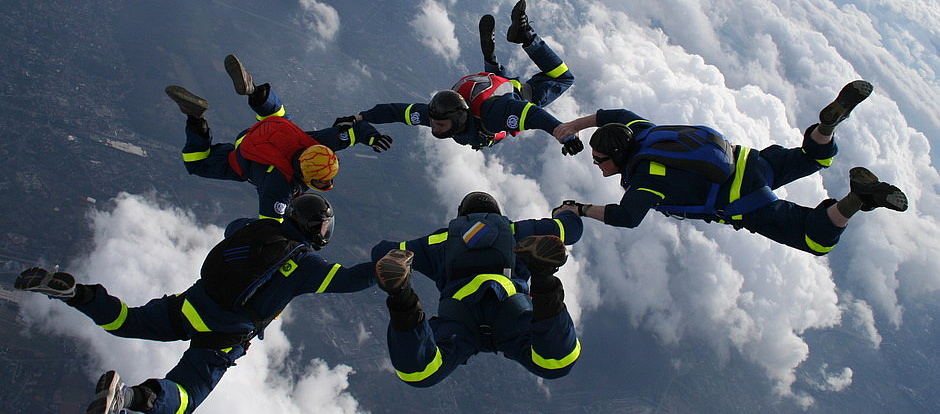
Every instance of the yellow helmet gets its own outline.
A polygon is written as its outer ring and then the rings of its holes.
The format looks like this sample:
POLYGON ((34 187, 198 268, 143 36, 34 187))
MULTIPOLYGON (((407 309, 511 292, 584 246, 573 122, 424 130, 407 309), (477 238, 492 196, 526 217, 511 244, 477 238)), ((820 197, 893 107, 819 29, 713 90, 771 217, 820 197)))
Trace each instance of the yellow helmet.
POLYGON ((321 186, 317 186, 312 183, 314 181, 327 181, 332 179, 338 173, 339 163, 334 151, 323 145, 314 145, 305 149, 301 154, 299 158, 299 162, 303 179, 305 184, 313 188, 325 189, 321 186))

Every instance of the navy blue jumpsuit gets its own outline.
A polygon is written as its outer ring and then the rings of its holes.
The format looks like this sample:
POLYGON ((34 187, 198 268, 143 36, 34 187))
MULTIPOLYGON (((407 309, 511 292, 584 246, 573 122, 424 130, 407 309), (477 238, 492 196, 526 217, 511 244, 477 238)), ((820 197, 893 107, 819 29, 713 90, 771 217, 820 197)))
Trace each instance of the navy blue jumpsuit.
MULTIPOLYGON (((308 187, 303 183, 298 160, 299 152, 292 157, 294 175, 290 181, 278 170, 269 165, 248 161, 248 167, 243 176, 236 173, 229 164, 229 153, 236 149, 237 143, 212 144, 211 130, 205 135, 188 127, 185 129, 187 140, 182 152, 185 167, 189 173, 207 178, 238 181, 248 181, 256 186, 259 197, 259 217, 281 219, 288 203, 296 196, 306 191, 308 187)), ((315 131, 304 131, 314 139, 336 152, 358 143, 369 144, 370 139, 381 134, 373 126, 366 122, 357 122, 348 131, 332 127, 315 131)), ((279 97, 271 87, 267 100, 260 105, 251 105, 252 110, 256 112, 258 120, 273 116, 278 116, 290 119, 279 97)), ((238 134, 239 139, 245 136, 247 129, 238 134)))
MULTIPOLYGON (((460 365, 479 352, 501 352, 508 358, 516 361, 535 375, 545 378, 557 378, 567 374, 579 357, 581 349, 573 323, 565 308, 559 314, 533 323, 530 313, 519 314, 501 330, 494 326, 491 340, 481 341, 479 336, 463 322, 440 316, 425 320, 409 331, 398 331, 389 325, 387 335, 391 361, 400 379, 411 386, 428 387, 441 381, 460 365)), ((413 269, 432 279, 441 293, 441 299, 454 298, 470 308, 475 321, 480 324, 491 324, 501 303, 514 294, 528 295, 530 271, 517 259, 510 278, 500 275, 480 275, 449 281, 446 274, 445 249, 448 229, 444 228, 424 237, 402 242, 382 241, 373 248, 372 256, 375 261, 392 249, 404 249, 414 252, 413 269)), ((583 229, 580 217, 571 212, 564 212, 555 219, 530 219, 513 223, 513 231, 516 241, 531 235, 558 235, 567 245, 579 241, 583 229)))
MULTIPOLYGON (((526 101, 517 93, 510 93, 497 97, 492 97, 482 104, 480 118, 470 117, 473 121, 467 123, 467 129, 453 138, 458 144, 470 146, 475 149, 495 145, 506 134, 500 134, 493 138, 493 134, 539 129, 551 134, 561 122, 543 108, 552 102, 562 94, 573 84, 574 76, 564 63, 540 37, 536 36, 532 44, 524 49, 541 71, 525 82, 532 87, 531 101, 526 101)), ((412 125, 431 126, 427 103, 390 103, 377 105, 370 109, 360 113, 364 121, 380 124, 397 122, 412 125)), ((514 80, 502 65, 485 63, 485 71, 514 80)))
MULTIPOLYGON (((188 340, 196 334, 205 332, 228 333, 250 333, 255 327, 251 317, 244 312, 230 312, 223 309, 213 301, 205 290, 202 281, 198 281, 184 292, 153 299, 141 307, 129 307, 119 298, 110 295, 102 285, 89 286, 95 290, 94 298, 88 303, 75 307, 114 336, 160 341, 188 340)), ((247 307, 257 312, 256 316, 265 319, 275 317, 297 296, 309 293, 340 293, 364 290, 375 284, 374 263, 363 263, 348 268, 336 263, 331 263, 309 250, 295 259, 296 266, 281 268, 248 302, 247 307)), ((165 378, 149 380, 143 384, 158 393, 151 414, 171 414, 190 413, 203 402, 230 366, 246 352, 247 342, 222 349, 203 348, 192 345, 184 353, 178 364, 166 374, 165 378)), ((287 221, 281 225, 293 239, 304 240, 299 231, 287 221)), ((246 223, 244 218, 231 223, 225 233, 229 235, 246 223)))
MULTIPOLYGON (((834 140, 822 146, 810 138, 811 127, 806 132, 800 148, 784 148, 779 145, 772 145, 759 151, 741 146, 736 161, 738 173, 719 187, 717 206, 719 210, 730 202, 745 196, 766 186, 772 190, 809 175, 829 166, 838 149, 834 140)), ((711 185, 700 173, 674 168, 650 161, 640 161, 632 171, 623 171, 621 184, 626 191, 619 204, 608 204, 605 208, 605 224, 624 227, 635 227, 640 223, 649 210, 659 205, 687 206, 704 204, 711 185)), ((685 217, 732 224, 736 229, 744 228, 782 244, 817 255, 825 255, 836 245, 844 229, 833 224, 829 218, 824 203, 812 209, 782 199, 768 199, 766 204, 754 210, 738 216, 722 219, 713 215, 689 214, 685 217)), ((642 140, 646 132, 655 125, 628 110, 597 110, 597 124, 618 123, 627 125, 634 131, 636 140, 642 140)))

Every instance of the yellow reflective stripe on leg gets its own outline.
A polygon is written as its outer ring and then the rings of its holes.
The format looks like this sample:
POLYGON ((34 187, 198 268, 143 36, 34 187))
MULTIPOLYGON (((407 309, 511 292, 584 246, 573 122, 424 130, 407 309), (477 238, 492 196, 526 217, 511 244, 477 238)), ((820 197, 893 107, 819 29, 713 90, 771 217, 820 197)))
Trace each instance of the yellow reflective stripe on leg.
POLYGON ((557 225, 559 230, 559 237, 564 243, 565 239, 565 229, 562 223, 559 219, 554 219, 554 221, 557 225))
POLYGON ((175 414, 181 414, 185 413, 188 407, 189 401, 188 393, 180 384, 176 384, 178 388, 179 394, 180 405, 175 414))
POLYGON ((438 244, 443 242, 447 240, 448 235, 447 231, 441 233, 435 234, 428 236, 428 245, 438 244))
POLYGON ((108 324, 100 325, 100 327, 107 331, 115 330, 119 328, 123 325, 126 320, 128 313, 128 308, 126 304, 121 300, 121 309, 118 315, 115 320, 108 324))
POLYGON ((407 250, 406 247, 406 243, 407 242, 404 241, 400 242, 399 247, 400 250, 407 250))
POLYGON ((286 110, 283 104, 281 107, 275 113, 265 116, 256 115, 256 119, 260 121, 261 120, 271 117, 282 117, 286 114, 286 110))
POLYGON ((336 273, 343 265, 336 263, 328 273, 319 287, 315 293, 321 293, 325 291, 331 282, 336 273))
POLYGON ((405 118, 405 123, 408 125, 414 125, 411 121, 411 110, 414 104, 409 104, 406 108, 404 112, 405 118))
POLYGON ((404 381, 409 382, 418 382, 427 378, 437 372, 442 365, 443 361, 441 352, 439 348, 436 348, 436 352, 435 356, 425 369, 421 371, 412 373, 406 373, 396 370, 398 377, 404 381))
POLYGON ((808 247, 812 250, 819 253, 827 253, 831 251, 835 246, 824 246, 814 241, 807 235, 805 237, 805 241, 808 247))
MULTIPOLYGON (((749 155, 750 148, 741 146, 735 167, 735 174, 729 193, 729 203, 733 202, 739 199, 741 195, 741 189, 748 153, 749 155)), ((734 220, 739 220, 743 219, 743 215, 736 215, 731 217, 734 220)))
POLYGON ((562 63, 554 69, 546 73, 547 76, 552 78, 556 78, 569 70, 566 64, 562 63))
POLYGON ((642 191, 646 191, 654 194, 658 196, 662 199, 665 199, 665 197, 663 193, 651 189, 645 188, 637 188, 637 190, 642 191))
POLYGON ((528 110, 535 105, 531 103, 527 103, 522 112, 520 116, 518 130, 521 131, 525 130, 525 121, 527 114, 528 110))
POLYGON ((468 283, 461 288, 452 296, 454 299, 461 300, 479 290, 482 284, 487 281, 495 281, 501 285, 509 296, 515 294, 516 290, 515 286, 506 276, 497 274, 482 274, 476 276, 468 283))
POLYGON ((185 162, 190 162, 199 161, 207 159, 211 151, 207 149, 207 150, 199 152, 182 153, 182 157, 185 162))
POLYGON ((653 161, 650 162, 649 173, 650 175, 661 176, 666 176, 666 168, 663 164, 653 161))
POLYGON ((190 324, 196 331, 201 332, 209 332, 211 331, 204 322, 198 313, 192 305, 188 300, 189 299, 184 299, 182 307, 182 312, 190 324))
POLYGON ((581 350, 580 340, 576 340, 575 346, 571 353, 560 359, 552 359, 541 357, 535 350, 533 346, 531 353, 532 361, 538 366, 547 369, 559 369, 564 368, 572 364, 579 358, 581 350))

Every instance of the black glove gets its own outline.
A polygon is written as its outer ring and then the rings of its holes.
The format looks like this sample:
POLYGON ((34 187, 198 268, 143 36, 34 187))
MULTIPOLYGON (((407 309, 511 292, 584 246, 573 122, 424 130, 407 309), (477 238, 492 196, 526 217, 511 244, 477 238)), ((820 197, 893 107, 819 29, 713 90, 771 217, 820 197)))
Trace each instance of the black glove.
POLYGON ((570 138, 563 142, 562 155, 574 155, 578 153, 584 149, 584 146, 581 140, 576 136, 572 138, 570 138))
POLYGON ((390 136, 386 135, 375 135, 377 136, 370 137, 369 144, 375 152, 382 152, 390 148, 393 140, 390 136))
POLYGON ((356 115, 349 115, 351 116, 337 117, 332 126, 339 129, 344 130, 348 130, 353 127, 353 126, 356 121, 356 115))

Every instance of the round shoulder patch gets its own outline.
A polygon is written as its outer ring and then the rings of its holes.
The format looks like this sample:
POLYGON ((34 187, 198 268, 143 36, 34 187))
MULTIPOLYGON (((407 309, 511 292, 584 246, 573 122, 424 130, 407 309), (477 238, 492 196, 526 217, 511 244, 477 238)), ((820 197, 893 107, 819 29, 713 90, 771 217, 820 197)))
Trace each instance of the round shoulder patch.
POLYGON ((506 119, 506 124, 508 128, 516 130, 519 129, 519 117, 515 115, 511 115, 506 119))
POLYGON ((412 112, 410 115, 410 121, 412 125, 416 125, 420 124, 421 120, 421 116, 420 113, 416 112, 412 112))
POLYGON ((282 202, 276 202, 274 205, 274 209, 277 214, 282 215, 284 214, 286 210, 287 204, 282 202))

